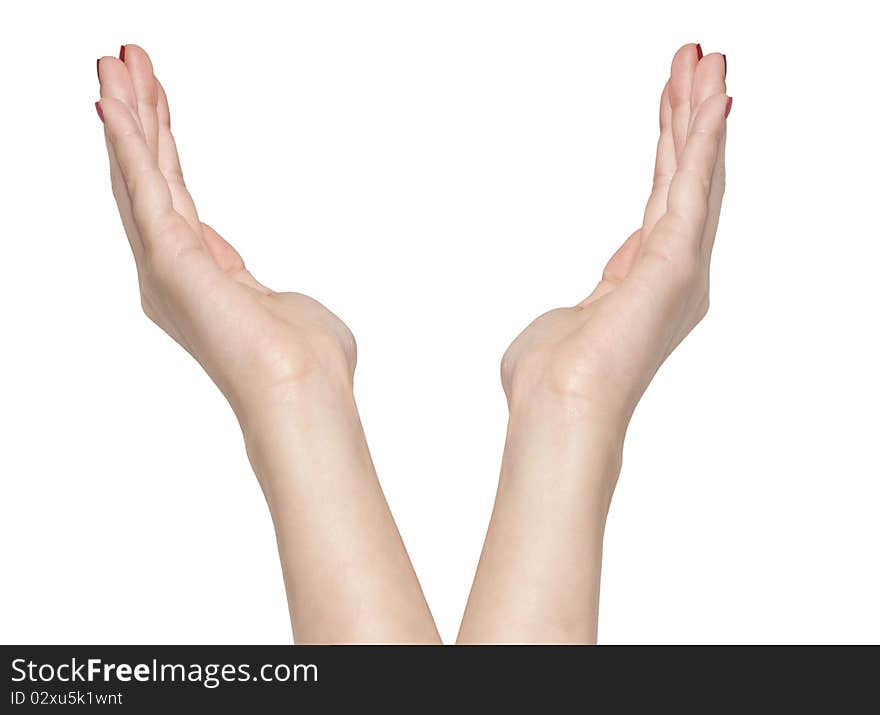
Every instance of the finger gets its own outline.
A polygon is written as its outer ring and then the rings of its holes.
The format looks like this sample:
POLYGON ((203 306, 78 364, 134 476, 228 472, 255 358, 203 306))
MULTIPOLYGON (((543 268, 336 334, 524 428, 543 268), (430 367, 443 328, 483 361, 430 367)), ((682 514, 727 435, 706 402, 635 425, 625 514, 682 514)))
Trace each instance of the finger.
POLYGON ((113 97, 104 97, 100 103, 103 112, 106 134, 111 145, 122 176, 124 188, 130 201, 132 215, 145 249, 160 248, 163 237, 173 237, 183 243, 192 243, 196 235, 186 236, 192 232, 170 231, 182 219, 174 212, 168 187, 149 148, 136 118, 123 102, 113 97))
POLYGON ((201 225, 194 202, 185 184, 175 141, 171 131, 170 114, 166 95, 160 82, 156 80, 158 96, 157 107, 158 129, 158 150, 157 155, 159 167, 168 184, 175 210, 182 215, 194 229, 201 233, 201 225))
POLYGON ((124 65, 128 70, 135 97, 135 106, 143 131, 148 146, 155 155, 157 148, 157 138, 158 132, 157 109, 158 93, 151 60, 146 52, 137 45, 124 45, 120 53, 124 58, 124 65))
MULTIPOLYGON (((708 213, 702 239, 702 245, 706 263, 708 266, 719 220, 722 200, 725 188, 725 168, 726 122, 725 122, 720 143, 718 159, 716 161, 711 183, 708 205, 708 213)), ((694 106, 698 106, 712 95, 727 92, 726 78, 727 72, 727 61, 725 55, 714 53, 707 56, 699 63, 695 80, 694 106)))
POLYGON ((206 224, 202 224, 202 234, 206 245, 216 265, 226 274, 264 294, 273 292, 257 281, 245 267, 243 260, 237 250, 217 233, 213 228, 206 224))
MULTIPOLYGON (((698 107, 711 96, 726 93, 726 57, 719 53, 712 53, 707 55, 698 63, 694 78, 691 102, 693 107, 698 107)), ((724 189, 724 178, 723 149, 725 138, 722 133, 720 157, 716 162, 710 186, 707 217, 701 242, 708 252, 706 256, 707 262, 711 249, 712 239, 707 237, 714 236, 720 214, 721 199, 724 189)), ((697 114, 693 113, 691 120, 692 124, 697 114)))
POLYGON ((134 219, 130 202, 120 167, 112 144, 105 132, 105 141, 108 153, 110 169, 111 185, 125 232, 130 244, 137 264, 139 264, 143 251, 143 242, 134 219))
POLYGON ((707 267, 711 259, 711 255, 719 222, 722 202, 726 181, 725 157, 727 130, 725 121, 725 127, 723 131, 711 185, 707 218, 702 239, 702 247, 707 267))
POLYGON ((694 248, 700 247, 707 218, 712 179, 714 174, 727 114, 731 99, 720 93, 705 100, 698 109, 669 190, 666 213, 651 236, 649 240, 683 242, 694 248))
POLYGON ((142 129, 137 110, 137 101, 130 74, 123 62, 114 57, 101 57, 98 62, 98 73, 100 85, 100 98, 110 97, 120 101, 131 113, 136 119, 138 128, 142 129))
POLYGON ((640 246, 642 231, 637 230, 627 238, 625 242, 619 247, 604 269, 601 280, 591 294, 578 305, 583 306, 596 300, 611 291, 625 279, 636 260, 640 246))
POLYGON ((691 101, 693 80, 697 65, 702 55, 699 44, 691 44, 683 45, 676 53, 673 59, 669 84, 669 95, 672 111, 672 121, 673 133, 676 156, 680 157, 686 142, 688 129, 692 112, 691 101))
MULTIPOLYGON (((133 217, 130 202, 115 152, 107 134, 107 126, 104 122, 105 138, 108 154, 112 190, 125 231, 137 264, 143 252, 143 243, 133 217)), ((134 112, 134 92, 125 68, 115 57, 103 57, 98 60, 97 67, 101 96, 116 97, 134 112)))
MULTIPOLYGON (((726 61, 723 55, 719 53, 712 53, 704 56, 697 65, 694 75, 690 102, 692 108, 696 109, 707 99, 713 95, 726 93, 725 73, 726 69, 726 61)), ((692 124, 697 113, 692 112, 688 129, 692 124)))
POLYGON ((625 242, 621 245, 609 261, 604 270, 602 280, 613 283, 618 283, 626 278, 637 256, 642 233, 641 230, 637 230, 627 238, 625 242))
POLYGON ((652 191, 646 207, 643 219, 643 232, 646 236, 666 210, 666 201, 669 187, 676 168, 676 156, 672 128, 672 109, 669 98, 669 81, 661 94, 659 117, 660 131, 656 154, 652 191))
POLYGON ((237 250, 217 233, 213 228, 206 224, 202 224, 203 233, 207 247, 218 267, 226 273, 231 273, 239 271, 245 268, 243 260, 237 250))

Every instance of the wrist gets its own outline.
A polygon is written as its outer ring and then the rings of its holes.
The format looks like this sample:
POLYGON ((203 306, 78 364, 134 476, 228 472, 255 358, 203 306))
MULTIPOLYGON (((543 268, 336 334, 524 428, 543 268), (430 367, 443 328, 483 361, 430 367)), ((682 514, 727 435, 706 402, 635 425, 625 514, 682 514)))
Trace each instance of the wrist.
POLYGON ((235 409, 241 428, 250 462, 271 506, 273 501, 270 497, 284 489, 300 487, 316 479, 328 479, 326 465, 344 460, 359 460, 367 451, 351 383, 345 380, 315 375, 307 379, 278 385, 235 409))
POLYGON ((554 488, 577 491, 595 508, 596 516, 604 517, 607 513, 621 467, 626 425, 617 418, 580 399, 543 394, 532 394, 529 399, 511 401, 505 455, 506 467, 502 469, 502 481, 523 480, 544 482, 554 488))
POLYGON ((509 423, 519 425, 549 425, 562 438, 583 440, 587 437, 597 450, 616 454, 621 453, 631 411, 598 396, 591 397, 584 394, 546 389, 538 385, 526 390, 510 391, 508 395, 509 423))
POLYGON ((268 426, 278 423, 285 423, 299 415, 306 415, 317 406, 324 404, 337 408, 353 404, 353 382, 351 374, 336 370, 312 369, 274 379, 253 379, 237 389, 224 392, 241 426, 246 440, 256 436, 268 426))

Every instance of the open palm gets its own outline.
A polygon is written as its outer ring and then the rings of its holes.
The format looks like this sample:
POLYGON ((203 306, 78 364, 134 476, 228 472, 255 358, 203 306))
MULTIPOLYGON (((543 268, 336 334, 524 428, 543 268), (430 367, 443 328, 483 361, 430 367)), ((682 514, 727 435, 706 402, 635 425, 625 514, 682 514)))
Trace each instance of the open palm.
POLYGON ((660 131, 653 186, 641 227, 626 240, 607 264, 601 280, 589 296, 575 306, 553 310, 536 319, 510 346, 502 363, 502 380, 510 401, 542 389, 567 395, 624 426, 641 395, 662 362, 701 319, 708 309, 709 267, 724 189, 724 145, 731 100, 726 94, 726 58, 718 53, 703 57, 698 45, 688 44, 675 53, 669 78, 661 96, 660 131))
POLYGON ((102 96, 96 106, 105 126, 113 191, 137 267, 143 308, 147 315, 198 360, 236 408, 314 370, 329 371, 351 381, 356 358, 354 338, 343 323, 320 303, 298 293, 276 293, 258 282, 246 268, 239 253, 209 226, 201 222, 184 181, 170 123, 167 99, 146 52, 136 45, 125 45, 118 58, 104 57, 97 62, 102 96))

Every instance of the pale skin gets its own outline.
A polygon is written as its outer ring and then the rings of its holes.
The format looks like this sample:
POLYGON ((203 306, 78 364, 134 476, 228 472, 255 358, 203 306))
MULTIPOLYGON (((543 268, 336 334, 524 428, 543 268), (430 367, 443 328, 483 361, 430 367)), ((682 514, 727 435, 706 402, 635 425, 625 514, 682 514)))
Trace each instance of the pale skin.
MULTIPOLYGON (((295 639, 301 643, 439 643, 439 635, 376 477, 353 395, 355 340, 343 322, 318 302, 301 294, 274 292, 253 278, 235 249, 200 219, 184 181, 171 129, 167 100, 145 50, 126 44, 121 56, 99 59, 100 101, 96 106, 104 122, 113 191, 136 264, 144 312, 200 363, 228 400, 241 425, 248 455, 273 517, 295 639)), ((591 643, 596 640, 603 529, 619 471, 625 433, 632 412, 659 366, 707 312, 710 258, 724 190, 724 147, 730 100, 725 91, 726 61, 719 53, 704 56, 692 43, 677 51, 662 95, 655 179, 641 225, 611 258, 597 287, 579 304, 539 316, 509 347, 502 362, 502 380, 511 413, 495 508, 459 635, 461 643, 591 643)))

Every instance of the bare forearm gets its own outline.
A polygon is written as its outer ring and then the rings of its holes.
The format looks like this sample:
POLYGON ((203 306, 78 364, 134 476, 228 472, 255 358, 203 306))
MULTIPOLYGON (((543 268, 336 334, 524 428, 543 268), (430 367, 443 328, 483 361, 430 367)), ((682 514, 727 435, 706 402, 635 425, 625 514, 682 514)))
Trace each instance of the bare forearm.
POLYGON ((304 388, 291 392, 258 417, 242 422, 250 459, 264 491, 273 518, 295 636, 299 643, 439 642, 439 638, 418 583, 376 477, 351 390, 345 386, 312 382, 304 388))
POLYGON ((476 577, 459 636, 459 642, 590 643, 596 639, 603 534, 606 516, 620 465, 621 433, 598 428, 597 422, 586 415, 578 404, 555 399, 540 399, 512 409, 496 503, 476 577))

